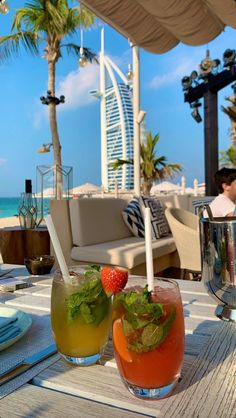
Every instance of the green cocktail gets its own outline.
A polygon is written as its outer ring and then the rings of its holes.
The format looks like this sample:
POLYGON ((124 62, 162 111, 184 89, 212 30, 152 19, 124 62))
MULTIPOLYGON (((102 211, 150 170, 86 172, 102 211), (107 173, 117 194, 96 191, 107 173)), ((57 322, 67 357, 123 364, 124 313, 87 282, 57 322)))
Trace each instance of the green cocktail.
POLYGON ((51 303, 51 319, 54 336, 59 352, 65 359, 71 363, 86 366, 94 363, 99 360, 108 340, 111 320, 111 298, 107 296, 103 289, 100 278, 100 266, 76 266, 70 273, 70 279, 69 283, 65 283, 60 273, 56 274, 53 281, 51 303))

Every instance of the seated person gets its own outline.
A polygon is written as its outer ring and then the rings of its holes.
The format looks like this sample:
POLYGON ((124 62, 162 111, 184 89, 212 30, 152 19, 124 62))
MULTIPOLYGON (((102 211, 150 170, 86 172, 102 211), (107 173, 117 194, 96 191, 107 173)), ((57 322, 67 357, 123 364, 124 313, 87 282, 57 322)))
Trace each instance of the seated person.
MULTIPOLYGON (((224 167, 215 173, 214 179, 216 184, 218 188, 219 194, 209 205, 212 212, 213 217, 217 217, 234 216, 236 215, 235 208, 236 210, 236 168, 228 168, 224 167)), ((204 211, 204 216, 207 217, 206 211, 204 211)))

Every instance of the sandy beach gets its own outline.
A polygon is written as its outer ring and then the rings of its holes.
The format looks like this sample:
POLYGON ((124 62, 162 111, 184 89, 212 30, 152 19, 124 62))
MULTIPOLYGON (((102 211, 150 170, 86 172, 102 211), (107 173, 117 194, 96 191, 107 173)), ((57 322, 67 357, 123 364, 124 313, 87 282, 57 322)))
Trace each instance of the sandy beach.
POLYGON ((0 228, 10 227, 15 226, 20 226, 19 219, 17 216, 13 216, 13 217, 4 218, 0 218, 0 228))

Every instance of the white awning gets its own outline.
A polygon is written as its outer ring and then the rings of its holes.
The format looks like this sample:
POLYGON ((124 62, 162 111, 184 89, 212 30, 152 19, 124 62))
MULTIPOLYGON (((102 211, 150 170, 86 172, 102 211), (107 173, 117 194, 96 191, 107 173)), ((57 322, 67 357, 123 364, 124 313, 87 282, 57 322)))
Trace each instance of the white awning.
POLYGON ((223 31, 225 26, 230 26, 236 29, 236 2, 233 0, 82 0, 81 3, 85 5, 99 17, 128 38, 133 43, 153 53, 161 54, 173 48, 180 42, 190 45, 201 45, 207 43, 216 37, 223 31))

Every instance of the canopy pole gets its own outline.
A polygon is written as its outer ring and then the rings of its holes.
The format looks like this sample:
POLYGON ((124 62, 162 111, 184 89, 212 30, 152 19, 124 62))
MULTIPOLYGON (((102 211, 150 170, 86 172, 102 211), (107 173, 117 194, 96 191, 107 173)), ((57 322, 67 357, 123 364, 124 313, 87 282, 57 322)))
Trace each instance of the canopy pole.
POLYGON ((206 188, 205 192, 206 196, 216 196, 218 193, 217 187, 214 180, 214 175, 219 168, 218 153, 218 101, 217 92, 212 92, 211 90, 207 90, 203 95, 204 99, 204 137, 205 159, 205 178, 206 188))
POLYGON ((133 106, 134 128, 134 144, 133 148, 134 152, 134 189, 135 195, 140 196, 141 181, 140 180, 140 125, 138 122, 138 117, 140 110, 140 65, 139 50, 138 46, 132 46, 133 73, 133 106))
POLYGON ((106 121, 106 101, 105 96, 106 88, 105 71, 104 56, 105 54, 104 27, 102 27, 101 32, 101 40, 100 63, 100 114, 101 136, 101 178, 102 184, 105 190, 108 191, 108 175, 107 170, 108 172, 107 159, 107 144, 106 121))

